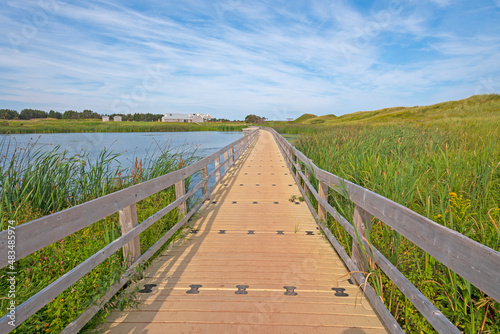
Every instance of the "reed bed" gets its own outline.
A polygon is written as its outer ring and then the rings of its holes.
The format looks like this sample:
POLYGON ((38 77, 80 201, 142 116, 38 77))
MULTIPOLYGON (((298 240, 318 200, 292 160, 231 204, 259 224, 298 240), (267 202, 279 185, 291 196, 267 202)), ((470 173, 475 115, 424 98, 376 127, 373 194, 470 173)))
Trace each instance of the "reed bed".
POLYGON ((45 119, 38 119, 36 120, 18 120, 0 121, 0 134, 53 133, 93 132, 175 132, 198 131, 240 131, 247 126, 243 123, 177 123, 149 122, 103 122, 100 120, 67 120, 45 119))
MULTIPOLYGON (((500 124, 497 117, 494 121, 472 120, 445 120, 410 125, 402 123, 371 125, 357 124, 329 126, 315 125, 295 125, 275 126, 276 130, 283 133, 302 134, 293 138, 294 145, 321 168, 395 201, 441 224, 457 231, 495 250, 500 250, 500 144, 498 140, 498 129, 500 124)), ((496 302, 381 222, 373 219, 370 241, 464 333, 500 333, 500 304, 496 302)), ((369 280, 403 328, 407 333, 434 333, 433 329, 414 307, 377 267, 372 266, 369 280)), ((352 222, 353 205, 339 194, 330 194, 329 201, 342 215, 352 222)), ((336 237, 350 254, 352 239, 334 220, 330 218, 328 224, 336 237)))
MULTIPOLYGON (((0 144, 1 152, 13 151, 0 159, 0 230, 7 229, 7 220, 15 220, 18 225, 113 192, 176 170, 192 162, 195 158, 193 151, 185 150, 177 152, 164 145, 151 152, 145 161, 136 159, 132 166, 123 169, 116 160, 118 154, 103 149, 95 160, 90 160, 87 153, 71 156, 55 147, 48 151, 34 150, 34 143, 22 148, 12 147, 7 137, 0 144), (12 156, 12 160, 5 157, 12 156)), ((72 235, 67 237, 15 262, 16 272, 16 301, 18 305, 79 264, 121 235, 118 214, 114 214, 72 235)), ((119 251, 53 300, 15 330, 14 333, 58 333, 80 313, 91 305, 107 291, 112 284, 118 280, 126 268, 123 252, 119 251)), ((175 199, 175 190, 171 187, 139 202, 137 206, 139 223, 175 199)), ((142 253, 153 245, 178 219, 175 209, 140 235, 140 244, 142 253)), ((134 295, 111 302, 103 314, 111 307, 122 307, 134 304, 134 295)), ((6 276, 7 268, 2 268, 0 272, 0 291, 8 291, 6 276)), ((5 314, 10 300, 3 297, 0 301, 0 315, 5 314)))

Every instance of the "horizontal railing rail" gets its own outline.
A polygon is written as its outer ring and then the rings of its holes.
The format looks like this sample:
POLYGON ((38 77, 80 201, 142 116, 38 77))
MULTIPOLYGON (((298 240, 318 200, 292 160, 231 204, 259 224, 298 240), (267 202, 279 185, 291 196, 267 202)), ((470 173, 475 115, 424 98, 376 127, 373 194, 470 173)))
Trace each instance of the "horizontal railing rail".
MULTIPOLYGON (((325 225, 320 223, 321 228, 343 259, 356 280, 362 286, 367 286, 365 277, 360 272, 367 272, 369 267, 367 257, 376 263, 435 329, 440 333, 461 333, 440 311, 385 257, 373 245, 368 243, 372 216, 376 218, 394 230, 498 302, 500 302, 500 253, 457 232, 441 225, 391 200, 321 169, 273 129, 265 129, 272 133, 296 179, 298 185, 312 211, 316 210, 307 198, 307 194, 312 195, 318 203, 316 217, 326 222, 329 214, 353 237, 352 254, 350 258, 325 225), (353 225, 339 214, 328 202, 329 188, 346 195, 354 205, 353 225), (312 173, 318 181, 318 190, 309 181, 312 173)), ((367 296, 390 329, 398 333, 401 329, 394 326, 394 320, 388 319, 386 308, 380 310, 380 298, 367 289, 367 296)))
MULTIPOLYGON (((8 314, 0 318, 0 333, 7 333, 13 330, 65 290, 84 276, 122 247, 124 257, 128 262, 128 268, 120 280, 112 285, 109 290, 97 303, 86 310, 63 330, 63 333, 77 333, 104 305, 118 291, 138 272, 134 269, 149 259, 177 231, 187 223, 190 218, 210 195, 227 171, 254 141, 259 131, 245 132, 243 137, 193 164, 173 172, 47 216, 15 227, 16 245, 16 260, 23 258, 96 222, 118 211, 122 235, 15 308, 15 326, 10 325, 8 314), (139 240, 139 235, 158 220, 176 208, 182 218, 154 244, 141 255, 139 240), (136 203, 171 186, 175 187, 176 199, 138 225, 136 203), (201 180, 186 193, 185 179, 201 172, 201 180), (202 189, 202 196, 188 213, 186 204, 188 199, 200 189, 202 189), (209 190, 209 180, 215 175, 215 184, 209 190), (208 175, 208 165, 214 163, 214 170, 208 175)), ((0 254, 8 254, 8 230, 3 230, 0 234, 0 254)), ((8 266, 7 255, 0 257, 0 268, 8 266)))

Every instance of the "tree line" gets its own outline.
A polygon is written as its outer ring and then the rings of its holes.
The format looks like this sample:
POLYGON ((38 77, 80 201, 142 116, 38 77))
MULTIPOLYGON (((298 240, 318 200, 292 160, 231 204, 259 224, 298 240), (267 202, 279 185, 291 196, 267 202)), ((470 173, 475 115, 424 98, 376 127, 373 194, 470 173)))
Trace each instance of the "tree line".
MULTIPOLYGON (((19 114, 17 110, 8 109, 0 109, 0 119, 9 120, 21 120, 42 119, 47 118, 75 120, 82 119, 101 119, 102 115, 87 109, 80 112, 72 110, 69 110, 62 112, 51 110, 48 112, 42 110, 32 109, 23 109, 19 114)), ((109 115, 111 120, 115 116, 121 116, 123 121, 157 121, 163 117, 163 114, 150 114, 152 113, 142 114, 137 113, 133 114, 113 114, 109 115)))
POLYGON ((48 112, 42 110, 32 109, 23 109, 19 114, 16 110, 8 109, 0 109, 0 119, 13 120, 20 120, 41 119, 45 118, 64 119, 100 119, 101 115, 90 110, 84 110, 81 112, 70 110, 64 112, 60 112, 52 110, 48 112))

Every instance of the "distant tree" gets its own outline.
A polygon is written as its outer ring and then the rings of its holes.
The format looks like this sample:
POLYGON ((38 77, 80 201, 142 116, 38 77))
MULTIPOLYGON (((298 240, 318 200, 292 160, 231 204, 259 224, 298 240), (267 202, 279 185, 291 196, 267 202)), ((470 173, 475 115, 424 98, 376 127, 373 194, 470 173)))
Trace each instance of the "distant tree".
POLYGON ((0 109, 0 119, 4 119, 8 120, 9 119, 19 119, 19 115, 17 111, 16 110, 6 109, 0 109))
POLYGON ((23 120, 36 119, 42 118, 46 118, 49 116, 48 115, 45 111, 33 109, 23 109, 19 115, 19 118, 23 120))
POLYGON ((86 119, 91 119, 93 115, 93 114, 92 110, 86 110, 88 109, 84 110, 83 111, 81 114, 81 118, 86 119))
POLYGON ((247 115, 245 118, 245 122, 248 123, 260 124, 264 124, 266 119, 266 118, 254 115, 255 114, 250 114, 252 115, 247 115))
POLYGON ((48 116, 49 118, 62 119, 62 113, 54 111, 55 110, 50 110, 48 114, 48 116))
POLYGON ((64 112, 62 116, 62 119, 80 119, 80 113, 76 111, 70 110, 68 110, 64 112))

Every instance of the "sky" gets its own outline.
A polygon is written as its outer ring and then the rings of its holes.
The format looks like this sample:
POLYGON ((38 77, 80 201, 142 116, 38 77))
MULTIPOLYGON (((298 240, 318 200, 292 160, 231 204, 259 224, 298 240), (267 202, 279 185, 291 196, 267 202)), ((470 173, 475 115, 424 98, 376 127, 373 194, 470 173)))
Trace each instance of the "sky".
POLYGON ((101 114, 127 113, 210 113, 214 118, 243 119, 250 113, 276 120, 298 117, 304 113, 341 115, 358 111, 398 106, 426 105, 465 98, 474 94, 500 93, 500 1, 438 0, 339 1, 319 0, 212 0, 124 0, 120 1, 98 0, 75 1, 53 0, 2 0, 0 7, 0 107, 18 110, 29 108, 61 111, 90 109, 101 114))

